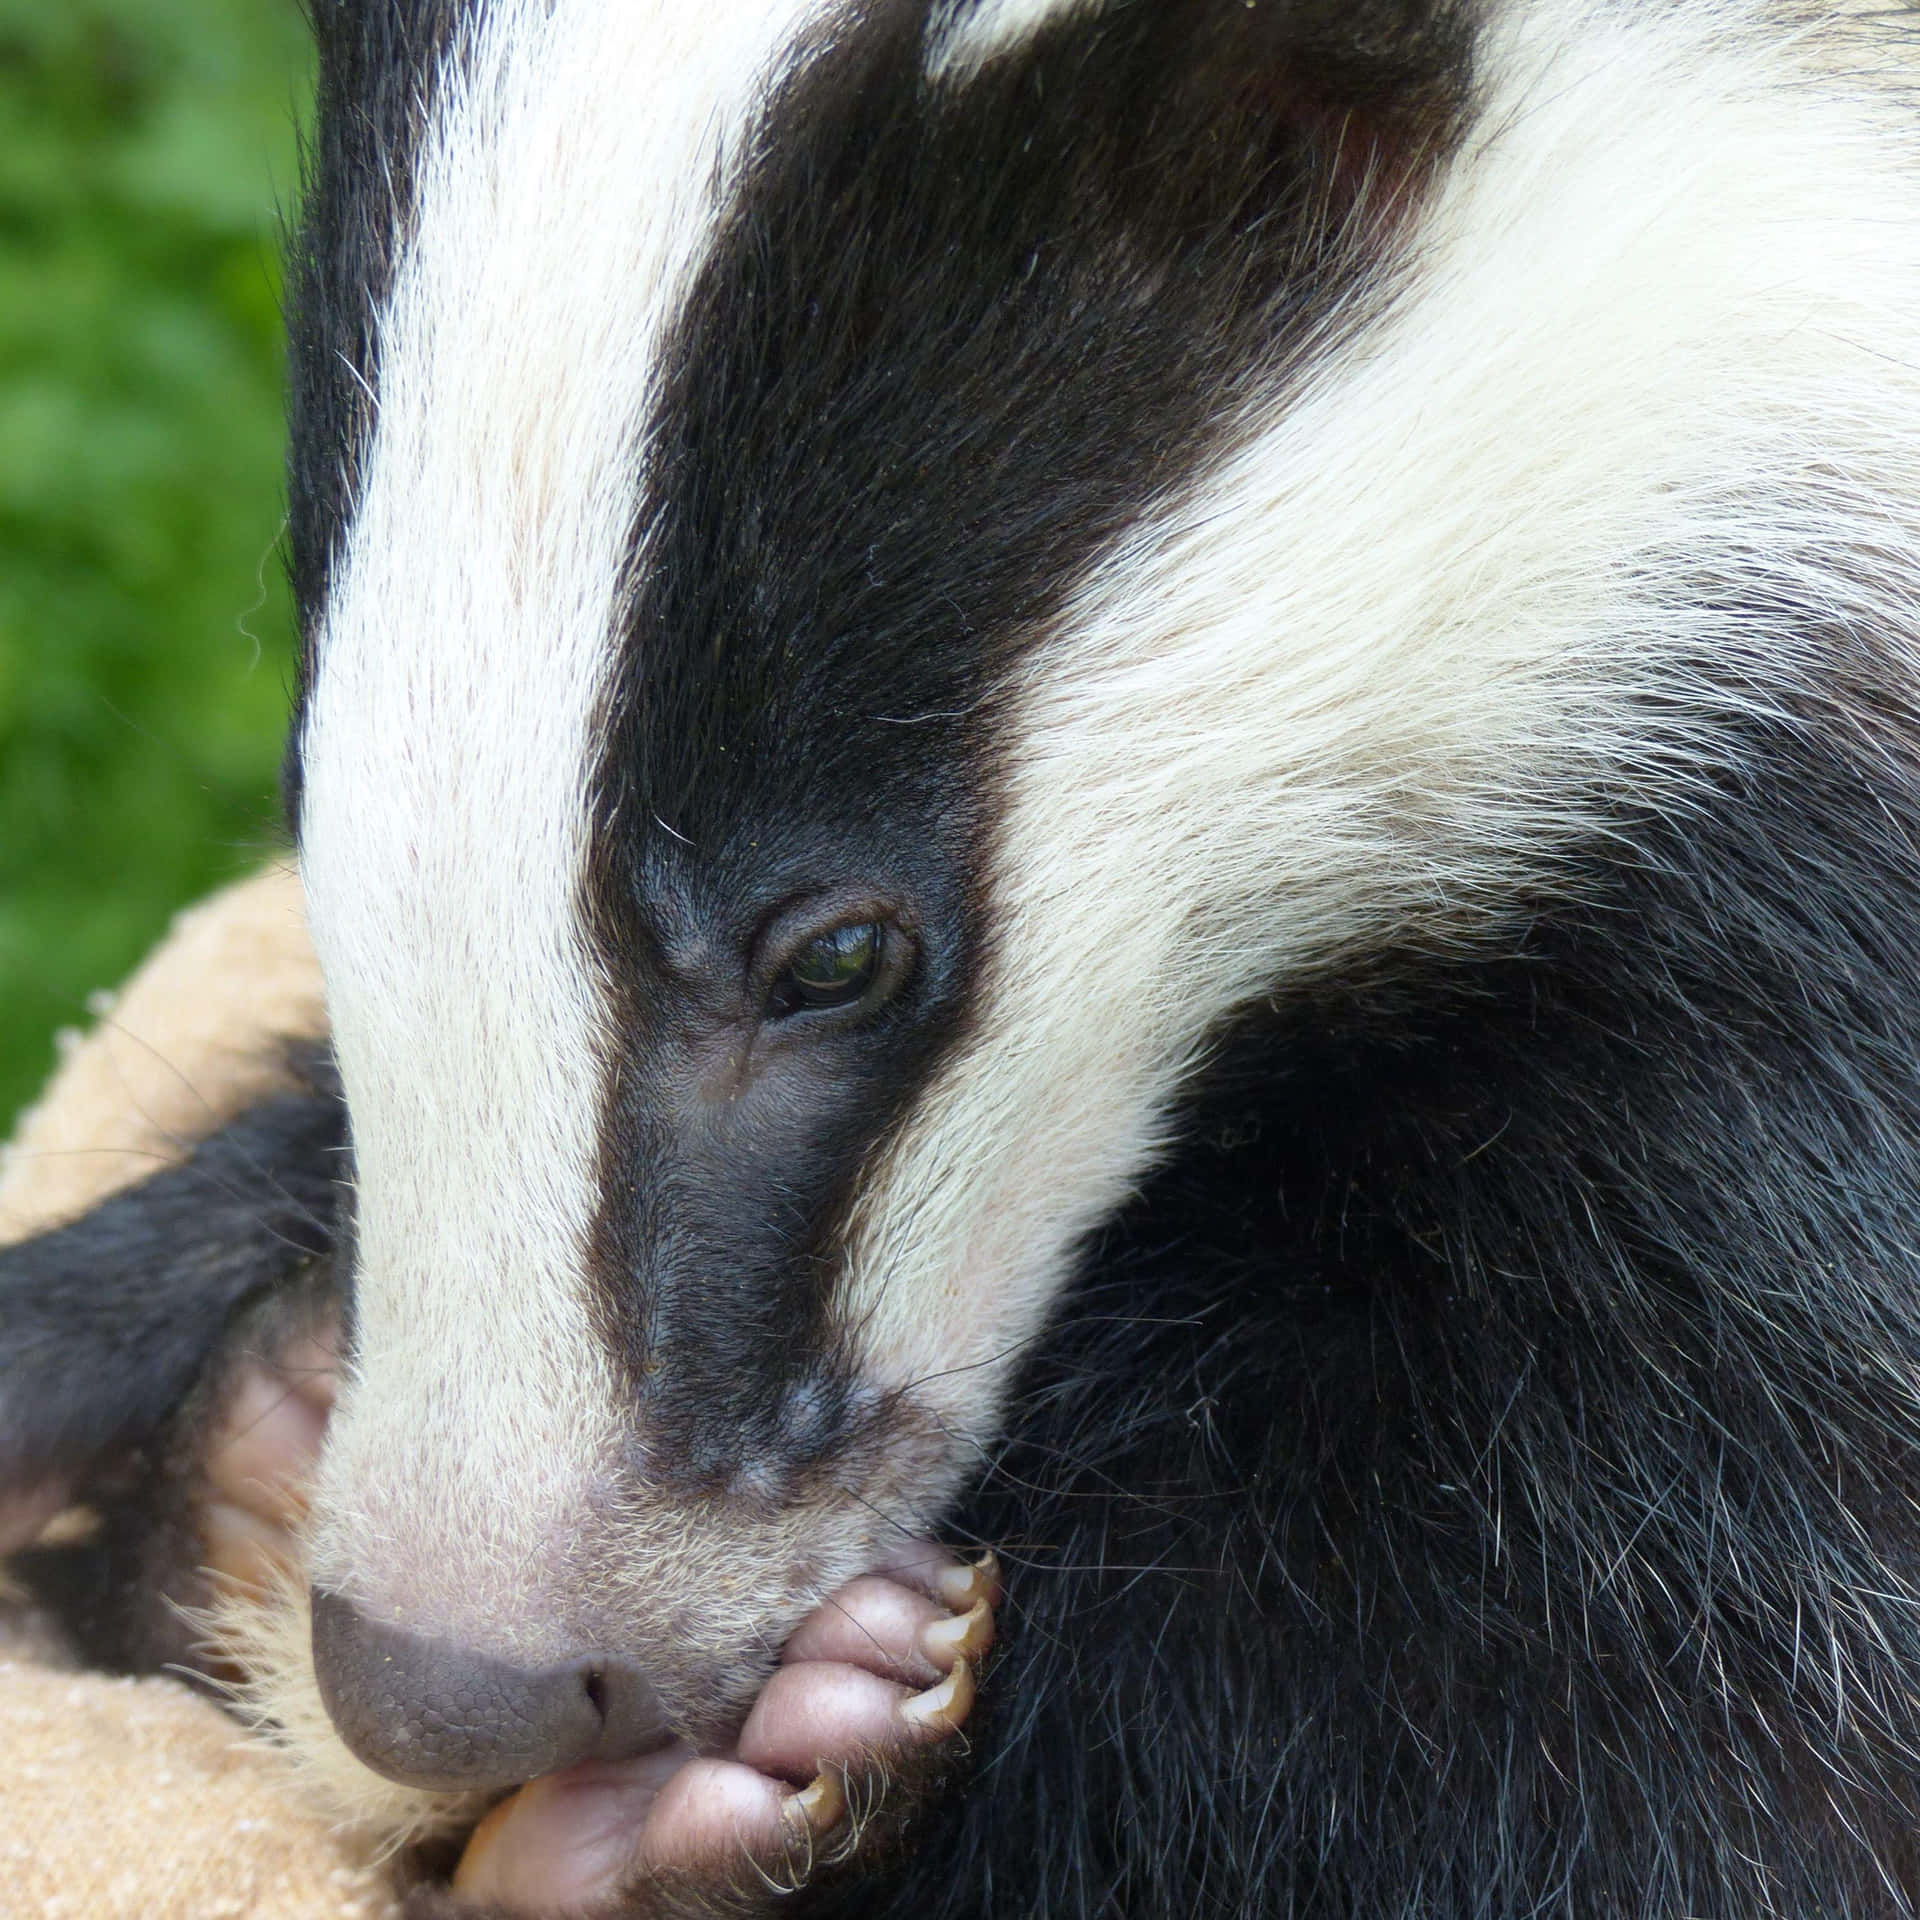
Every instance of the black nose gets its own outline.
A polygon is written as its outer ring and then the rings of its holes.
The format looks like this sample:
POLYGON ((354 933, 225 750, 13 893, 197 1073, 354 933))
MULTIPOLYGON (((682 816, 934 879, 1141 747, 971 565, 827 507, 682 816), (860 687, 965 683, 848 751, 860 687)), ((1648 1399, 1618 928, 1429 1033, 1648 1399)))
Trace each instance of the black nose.
POLYGON ((631 1663, 589 1655, 532 1669, 368 1618, 348 1600, 316 1588, 312 1595, 312 1641, 317 1679, 327 1710, 346 1745, 371 1769, 406 1784, 437 1790, 483 1790, 511 1786, 586 1759, 625 1759, 658 1747, 669 1737, 650 1687, 631 1663))

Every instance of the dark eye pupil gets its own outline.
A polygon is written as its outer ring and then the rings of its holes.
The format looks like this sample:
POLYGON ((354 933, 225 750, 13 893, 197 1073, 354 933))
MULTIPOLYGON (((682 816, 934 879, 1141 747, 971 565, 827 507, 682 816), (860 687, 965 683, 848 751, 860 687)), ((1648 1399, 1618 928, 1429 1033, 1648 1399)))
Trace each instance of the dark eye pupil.
POLYGON ((810 1007, 844 1005, 860 997, 876 974, 882 949, 883 932, 877 923, 861 923, 835 929, 816 938, 800 951, 789 968, 784 981, 797 1005, 810 1007))

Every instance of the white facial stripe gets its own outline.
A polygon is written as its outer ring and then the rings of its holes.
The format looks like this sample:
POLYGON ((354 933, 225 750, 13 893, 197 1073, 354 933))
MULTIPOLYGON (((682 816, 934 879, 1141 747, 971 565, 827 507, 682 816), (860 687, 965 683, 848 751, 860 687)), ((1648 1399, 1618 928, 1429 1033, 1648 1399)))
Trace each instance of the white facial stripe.
POLYGON ((579 923, 595 713, 608 673, 657 347, 709 229, 726 147, 814 0, 501 0, 461 74, 448 74, 421 157, 415 230, 382 321, 378 419, 357 512, 331 598, 305 731, 304 869, 359 1160, 359 1373, 334 1424, 318 1511, 315 1577, 357 1585, 367 1601, 431 1612, 437 1630, 482 1633, 520 1582, 598 1458, 613 1418, 613 1387, 588 1324, 580 1260, 594 1209, 606 994, 579 923))
MULTIPOLYGON (((906 1385, 957 1434, 988 1440, 1009 1369, 1048 1312, 1077 1238, 1119 1203, 1154 1156, 1162 1114, 1215 1021, 1242 1000, 1390 934, 1441 939, 1583 826, 1582 789, 1655 746, 1635 689, 1671 681, 1682 649, 1712 646, 1730 671, 1701 701, 1726 706, 1742 648, 1777 681, 1805 640, 1652 603, 1685 578, 1772 584, 1774 605, 1848 605, 1861 594, 1857 554, 1889 548, 1875 476, 1905 469, 1889 387, 1920 369, 1920 293, 1910 256, 1877 237, 1912 224, 1915 139, 1902 102, 1835 104, 1761 38, 1756 9, 1564 10, 1487 47, 1482 125, 1422 221, 1417 286, 1397 313, 1274 406, 1247 443, 1097 571, 1016 690, 1009 805, 989 888, 998 926, 980 1022, 862 1198, 846 1312, 876 1379, 906 1385), (1823 472, 1807 474, 1816 421, 1823 472)), ((1663 742, 1677 781, 1687 777, 1685 720, 1663 742)))

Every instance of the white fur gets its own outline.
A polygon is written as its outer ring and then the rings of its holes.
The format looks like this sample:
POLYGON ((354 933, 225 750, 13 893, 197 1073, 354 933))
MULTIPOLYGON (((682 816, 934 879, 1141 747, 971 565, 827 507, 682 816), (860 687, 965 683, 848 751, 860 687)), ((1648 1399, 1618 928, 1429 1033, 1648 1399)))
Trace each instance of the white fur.
POLYGON ((1050 24, 1071 14, 1093 12, 1100 0, 958 0, 936 17, 929 31, 926 69, 930 77, 959 84, 976 75, 988 62, 1018 49, 1050 24))
POLYGON ((620 614, 655 349, 708 230, 729 144, 811 0, 502 0, 463 70, 449 71, 421 157, 415 230, 380 325, 379 413, 353 526, 325 622, 305 739, 304 866, 352 1121, 358 1174, 358 1362, 334 1425, 318 1496, 313 1571, 385 1616, 528 1658, 547 1657, 579 1629, 560 1604, 577 1585, 563 1568, 619 1428, 611 1372, 589 1327, 580 1267, 596 1192, 596 1142, 611 1014, 578 920, 595 718, 620 614))
POLYGON ((1596 816, 1595 803, 1628 764, 1652 768, 1683 805, 1696 730, 1682 714, 1657 725, 1635 700, 1683 646, 1712 649, 1733 681, 1779 685, 1802 669, 1793 635, 1661 603, 1690 579, 1869 618, 1879 632, 1915 630, 1920 594, 1920 139, 1908 100, 1857 79, 1870 61, 1797 41, 1759 6, 1518 8, 1482 51, 1485 109, 1416 233, 1401 298, 1381 320, 1247 419, 1244 437, 1096 569, 1016 687, 1011 796, 989 890, 999 919, 981 1021, 865 1194, 844 1311, 875 1378, 912 1389, 956 1437, 956 1469, 993 1435, 1006 1377, 1053 1304, 1077 1242, 1153 1163, 1165 1110, 1223 1014, 1383 940, 1454 942, 1596 816), (1854 79, 1818 84, 1815 59, 1854 79))

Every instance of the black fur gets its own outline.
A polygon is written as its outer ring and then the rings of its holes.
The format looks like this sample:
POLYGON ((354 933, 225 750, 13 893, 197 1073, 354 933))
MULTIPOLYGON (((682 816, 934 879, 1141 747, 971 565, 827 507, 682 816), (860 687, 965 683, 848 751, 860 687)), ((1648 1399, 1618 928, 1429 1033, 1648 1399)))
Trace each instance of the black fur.
POLYGON ((249 1346, 268 1353, 292 1326, 319 1313, 334 1296, 335 1224, 344 1141, 344 1110, 324 1060, 304 1061, 304 1086, 261 1102, 201 1143, 184 1162, 116 1195, 73 1224, 0 1250, 0 1494, 57 1486, 91 1510, 95 1524, 83 1539, 18 1555, 9 1565, 24 1585, 58 1618, 83 1658, 111 1670, 140 1671, 191 1658, 190 1633, 168 1602, 203 1599, 195 1573, 202 1556, 191 1506, 202 1433, 217 1404, 228 1355, 249 1346))

